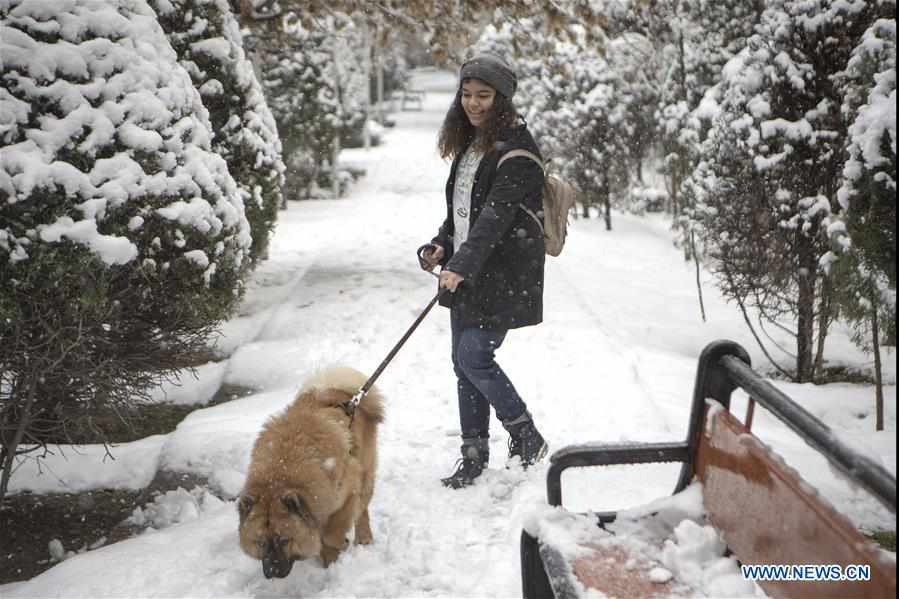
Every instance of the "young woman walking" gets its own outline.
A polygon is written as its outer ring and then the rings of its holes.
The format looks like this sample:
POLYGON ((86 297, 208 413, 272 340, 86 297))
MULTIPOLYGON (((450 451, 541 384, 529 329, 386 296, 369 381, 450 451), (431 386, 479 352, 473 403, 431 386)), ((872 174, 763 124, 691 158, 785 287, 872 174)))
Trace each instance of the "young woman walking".
POLYGON ((511 150, 522 149, 539 156, 539 148, 511 102, 517 87, 517 76, 499 56, 479 53, 461 66, 458 91, 438 135, 440 156, 453 161, 446 187, 447 217, 430 243, 418 249, 423 269, 430 270, 441 265, 440 287, 449 289, 440 302, 451 309, 452 359, 457 382, 463 454, 454 473, 441 481, 450 488, 469 487, 488 465, 490 410, 491 406, 509 434, 509 457, 526 467, 545 457, 548 446, 536 427, 524 401, 494 358, 509 330, 541 323, 545 252, 541 225, 534 217, 542 218, 543 169, 529 157, 513 156, 498 167, 499 160, 511 150))

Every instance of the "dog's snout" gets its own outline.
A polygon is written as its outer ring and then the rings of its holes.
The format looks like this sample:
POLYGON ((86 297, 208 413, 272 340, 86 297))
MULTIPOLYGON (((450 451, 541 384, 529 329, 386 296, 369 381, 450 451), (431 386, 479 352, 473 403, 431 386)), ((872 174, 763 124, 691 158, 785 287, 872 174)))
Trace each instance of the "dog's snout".
POLYGON ((283 578, 289 575, 293 564, 293 560, 287 557, 284 552, 284 544, 272 541, 267 541, 262 559, 263 573, 267 579, 276 578, 283 578))
POLYGON ((264 576, 268 579, 277 578, 284 578, 288 576, 292 568, 293 562, 288 559, 272 559, 267 557, 262 560, 264 576))

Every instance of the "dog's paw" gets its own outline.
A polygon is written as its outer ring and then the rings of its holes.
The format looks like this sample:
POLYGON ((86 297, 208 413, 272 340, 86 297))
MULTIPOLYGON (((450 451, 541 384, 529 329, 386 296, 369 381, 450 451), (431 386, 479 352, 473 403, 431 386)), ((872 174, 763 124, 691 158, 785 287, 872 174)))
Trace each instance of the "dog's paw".
POLYGON ((373 536, 370 530, 368 531, 363 531, 359 530, 361 531, 357 531, 354 539, 354 543, 358 545, 369 545, 373 543, 373 536))
POLYGON ((342 550, 327 545, 323 545, 320 553, 320 557, 325 567, 329 567, 332 563, 336 561, 340 554, 342 550))

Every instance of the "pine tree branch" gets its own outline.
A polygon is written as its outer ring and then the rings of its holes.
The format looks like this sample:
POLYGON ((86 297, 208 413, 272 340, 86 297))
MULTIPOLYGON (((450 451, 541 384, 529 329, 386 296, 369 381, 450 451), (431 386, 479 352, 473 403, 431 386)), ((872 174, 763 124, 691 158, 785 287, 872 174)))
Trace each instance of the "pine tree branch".
MULTIPOLYGON (((775 368, 777 370, 791 380, 795 380, 794 376, 776 362, 770 354, 757 333, 749 317, 748 312, 742 297, 739 293, 732 294, 737 302, 746 323, 750 331, 764 355, 775 368)), ((724 272, 729 284, 733 287, 734 283, 730 272, 724 272)))

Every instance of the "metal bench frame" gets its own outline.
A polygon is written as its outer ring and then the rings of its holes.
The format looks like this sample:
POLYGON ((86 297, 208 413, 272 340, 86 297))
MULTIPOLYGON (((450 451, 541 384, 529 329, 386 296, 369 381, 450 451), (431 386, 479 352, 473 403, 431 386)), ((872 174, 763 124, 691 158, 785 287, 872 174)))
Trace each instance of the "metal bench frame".
MULTIPOLYGON (((696 476, 697 456, 706 415, 708 399, 714 400, 730 411, 732 392, 739 387, 746 391, 750 399, 744 425, 750 430, 755 403, 759 403, 795 432, 855 484, 867 491, 894 513, 896 509, 896 480, 887 470, 869 458, 851 449, 834 436, 826 425, 752 370, 748 353, 739 345, 730 341, 716 341, 706 347, 700 357, 696 377, 687 438, 682 442, 634 444, 584 444, 565 447, 552 455, 547 476, 547 501, 552 506, 562 506, 561 474, 569 468, 612 465, 679 462, 683 465, 673 493, 683 491, 696 476)), ((522 587, 524 599, 573 598, 577 595, 567 577, 554 576, 552 585, 546 572, 569 572, 570 568, 558 553, 550 547, 541 545, 537 539, 523 531, 521 542, 522 587)), ((599 527, 615 520, 618 512, 596 513, 599 527)))

